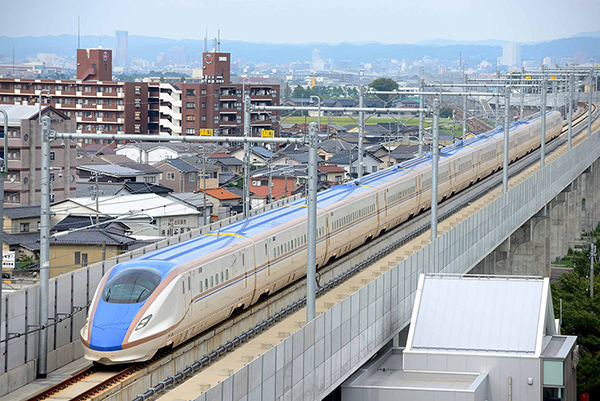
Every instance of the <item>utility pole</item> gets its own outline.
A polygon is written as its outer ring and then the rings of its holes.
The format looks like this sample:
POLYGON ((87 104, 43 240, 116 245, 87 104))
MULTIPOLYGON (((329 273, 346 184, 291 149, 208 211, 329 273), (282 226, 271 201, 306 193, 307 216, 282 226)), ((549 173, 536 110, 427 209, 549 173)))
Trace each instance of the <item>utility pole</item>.
POLYGON ((317 220, 317 128, 314 122, 309 124, 309 147, 308 184, 308 195, 307 199, 308 203, 307 228, 307 298, 306 321, 307 323, 316 317, 316 262, 317 240, 317 230, 318 232, 317 220))
POLYGON ((568 102, 569 102, 568 109, 568 149, 571 150, 572 146, 572 124, 573 102, 573 74, 569 74, 569 79, 568 102))
POLYGON ((541 89, 541 153, 540 157, 541 167, 542 170, 545 166, 545 153, 546 131, 546 110, 547 84, 545 72, 544 73, 541 89))
MULTIPOLYGON (((359 182, 362 178, 363 172, 363 147, 364 125, 364 111, 361 110, 359 113, 359 125, 358 148, 358 178, 359 182)), ((363 87, 360 80, 360 73, 365 71, 361 70, 359 72, 359 108, 363 109, 364 105, 364 98, 363 87)))
MULTIPOLYGON (((0 108, 0 112, 4 118, 3 129, 4 127, 3 136, 3 154, 2 159, 0 159, 0 214, 3 222, 3 214, 4 192, 4 181, 5 175, 8 169, 8 163, 7 159, 8 155, 8 115, 6 111, 0 108)), ((2 321, 2 301, 3 303, 2 290, 3 282, 0 271, 0 324, 2 321)), ((0 229, 0 247, 4 248, 3 247, 3 229, 0 229)), ((8 338, 8 334, 5 334, 6 338, 8 338)))
POLYGON ((268 186, 269 188, 268 203, 271 203, 273 199, 272 196, 272 158, 270 158, 269 161, 268 167, 269 167, 268 186))
POLYGON ((556 111, 558 110, 558 85, 557 81, 553 81, 552 84, 552 88, 554 96, 554 99, 553 110, 556 111))
POLYGON ((38 342, 38 363, 37 378, 46 378, 47 374, 47 345, 48 337, 47 328, 48 324, 49 280, 49 246, 50 224, 50 201, 49 197, 50 179, 50 136, 51 118, 45 115, 42 119, 41 146, 41 204, 40 239, 40 278, 39 311, 39 324, 41 329, 39 333, 38 342))
POLYGON ((207 219, 206 190, 207 190, 206 185, 206 155, 202 155, 203 177, 203 222, 205 227, 208 223, 207 224, 207 219))
POLYGON ((96 213, 97 211, 96 218, 96 224, 100 223, 99 222, 99 213, 100 215, 99 206, 99 195, 98 172, 96 172, 94 173, 95 181, 95 195, 96 213))
POLYGON ((438 173, 439 151, 439 126, 440 104, 440 100, 436 98, 433 105, 433 127, 432 132, 433 136, 432 141, 432 156, 431 199, 431 241, 435 240, 437 237, 437 223, 438 201, 438 173))
POLYGON ((503 193, 506 193, 508 190, 508 177, 509 145, 509 140, 510 118, 510 86, 506 84, 505 89, 505 116, 503 142, 503 193))
MULTIPOLYGON (((419 158, 423 153, 423 144, 424 116, 424 112, 422 111, 424 104, 424 97, 421 93, 419 96, 419 137, 418 154, 419 158)), ((423 80, 421 75, 422 67, 419 67, 419 92, 423 92, 423 80)))
POLYGON ((594 258, 596 255, 596 248, 594 244, 593 245, 593 239, 591 239, 592 243, 590 243, 590 298, 594 298, 594 258))
MULTIPOLYGON (((243 167, 244 171, 243 198, 243 215, 246 219, 249 215, 249 202, 250 192, 249 188, 250 186, 249 177, 250 173, 249 160, 249 151, 250 147, 248 142, 244 142, 244 150, 243 167)), ((244 93, 244 137, 251 137, 251 125, 250 100, 250 96, 244 93)))
POLYGON ((311 95, 310 98, 316 98, 318 102, 318 130, 316 131, 320 132, 321 126, 321 98, 317 95, 311 95))

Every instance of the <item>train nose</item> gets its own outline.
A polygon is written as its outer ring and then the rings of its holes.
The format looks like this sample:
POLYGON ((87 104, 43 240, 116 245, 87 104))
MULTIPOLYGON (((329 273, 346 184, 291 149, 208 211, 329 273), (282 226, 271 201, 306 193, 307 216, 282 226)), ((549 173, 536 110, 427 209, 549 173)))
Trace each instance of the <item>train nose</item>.
POLYGON ((91 332, 90 339, 90 348, 97 351, 112 351, 121 350, 123 342, 126 340, 126 335, 133 322, 133 321, 142 304, 135 305, 111 304, 100 301, 90 328, 91 332))

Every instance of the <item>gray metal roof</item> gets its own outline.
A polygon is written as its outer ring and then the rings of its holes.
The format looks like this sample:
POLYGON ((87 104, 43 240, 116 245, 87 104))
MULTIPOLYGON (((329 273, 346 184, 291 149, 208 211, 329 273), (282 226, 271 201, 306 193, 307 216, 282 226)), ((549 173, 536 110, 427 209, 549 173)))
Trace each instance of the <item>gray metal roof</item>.
POLYGON ((4 207, 3 212, 5 216, 11 219, 18 219, 25 218, 38 217, 41 215, 40 206, 19 206, 15 207, 4 207))
POLYGON ((82 165, 77 167, 78 169, 85 170, 93 172, 97 172, 101 174, 108 175, 116 177, 131 176, 135 176, 143 174, 143 172, 132 168, 114 165, 108 164, 104 164, 102 165, 82 165))
MULTIPOLYGON (((0 108, 7 112, 8 116, 8 125, 20 125, 22 119, 29 119, 33 117, 38 115, 39 111, 39 107, 30 105, 0 105, 0 108)), ((42 109, 44 114, 44 110, 49 106, 44 106, 42 109)))
POLYGON ((410 345, 412 350, 434 350, 448 352, 477 353, 502 353, 535 354, 537 338, 544 333, 538 333, 539 321, 546 318, 540 314, 545 281, 538 278, 477 277, 459 276, 426 276, 423 282, 423 289, 419 301, 412 341, 410 345))

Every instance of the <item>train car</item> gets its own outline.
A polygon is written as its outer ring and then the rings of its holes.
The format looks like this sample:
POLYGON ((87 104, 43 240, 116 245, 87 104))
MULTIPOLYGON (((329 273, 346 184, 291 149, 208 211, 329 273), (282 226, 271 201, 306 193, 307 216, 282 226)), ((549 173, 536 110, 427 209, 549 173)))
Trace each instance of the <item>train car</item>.
MULTIPOLYGON (((105 364, 115 364, 148 360, 162 347, 179 344, 305 275, 307 252, 307 205, 303 199, 233 224, 214 232, 146 254, 136 259, 118 264, 108 271, 102 279, 93 298, 88 320, 80 333, 86 359, 105 364)), ((384 231, 389 230, 425 209, 431 206, 431 155, 425 155, 317 194, 317 268, 343 255, 384 231)), ((450 196, 502 167, 502 142, 504 131, 501 127, 441 150, 439 162, 439 201, 450 196)), ((540 143, 540 120, 533 119, 512 124, 510 128, 510 154, 512 161, 538 147, 540 143)), ((547 115, 547 141, 560 134, 562 126, 560 113, 550 111, 547 115)))

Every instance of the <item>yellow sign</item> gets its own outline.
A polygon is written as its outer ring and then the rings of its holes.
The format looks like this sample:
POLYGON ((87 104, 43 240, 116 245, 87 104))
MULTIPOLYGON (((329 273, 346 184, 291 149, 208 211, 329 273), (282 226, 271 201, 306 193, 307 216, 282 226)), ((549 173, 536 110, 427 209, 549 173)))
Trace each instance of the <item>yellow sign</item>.
POLYGON ((200 129, 200 135, 203 136, 213 136, 213 129, 200 129))
POLYGON ((275 135, 275 131, 273 130, 262 130, 261 133, 261 137, 274 137, 275 135))
POLYGON ((525 79, 531 79, 531 76, 526 76, 525 79))
POLYGON ((550 79, 553 80, 557 79, 557 77, 555 76, 551 76, 550 79))

